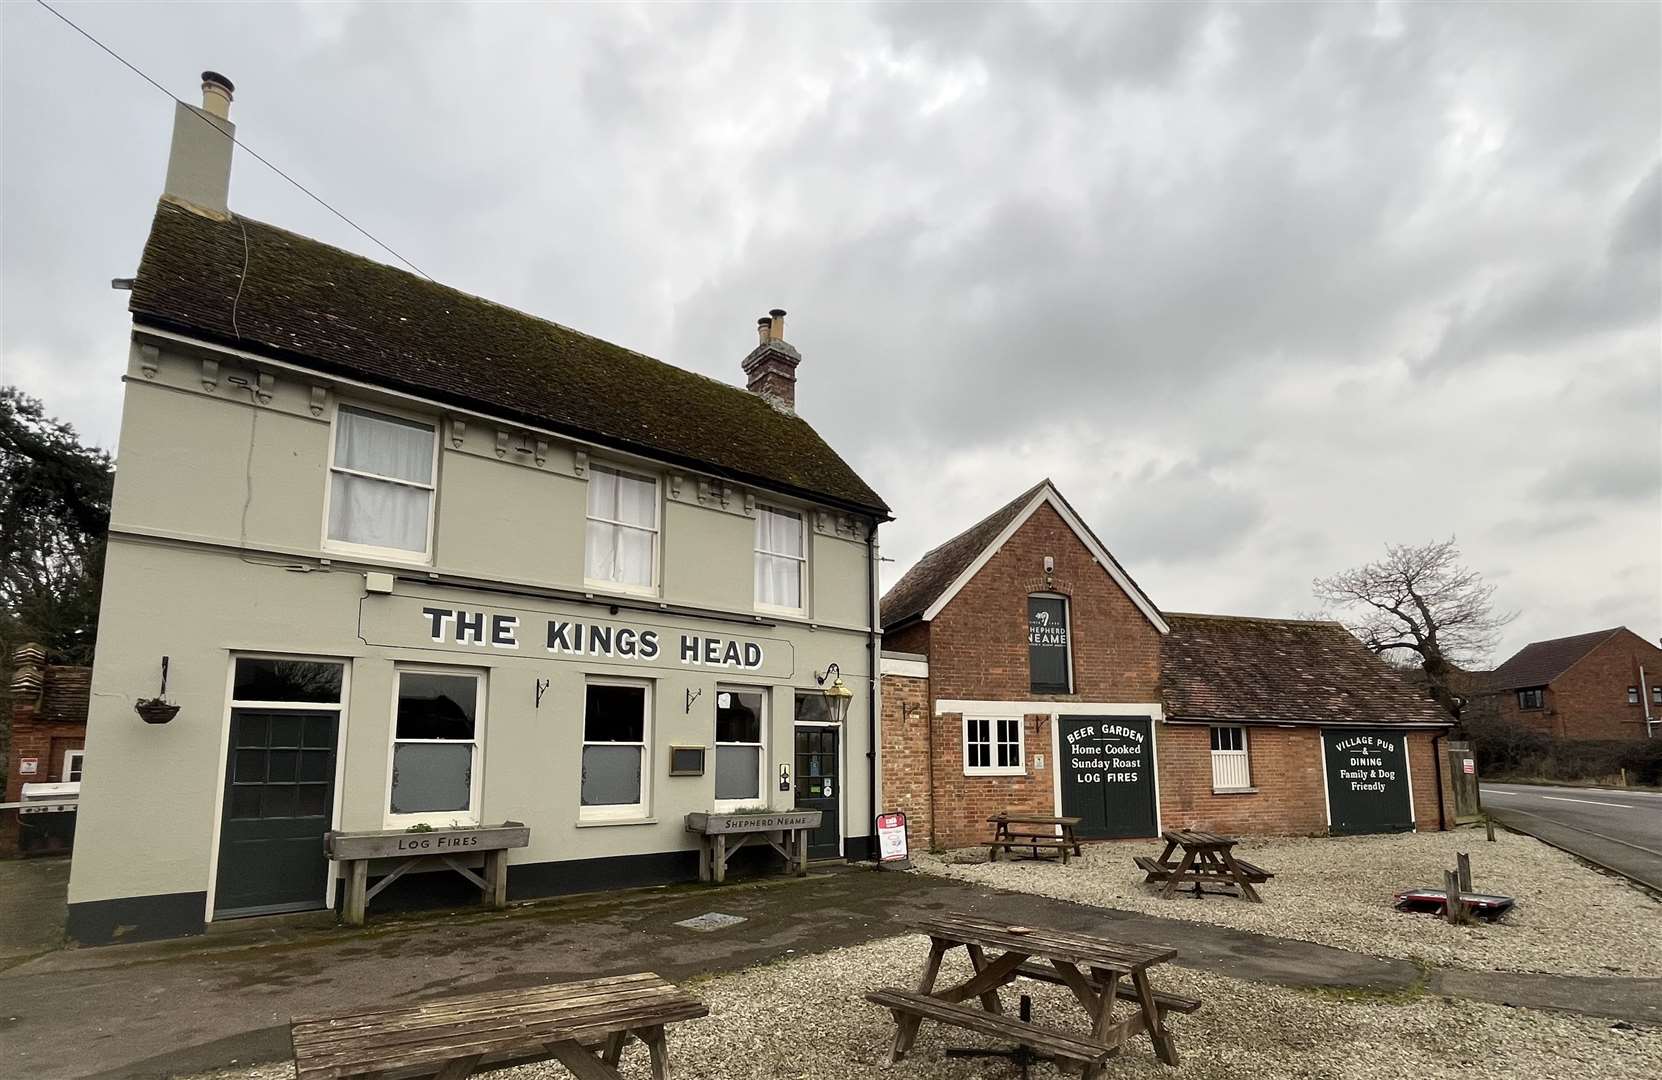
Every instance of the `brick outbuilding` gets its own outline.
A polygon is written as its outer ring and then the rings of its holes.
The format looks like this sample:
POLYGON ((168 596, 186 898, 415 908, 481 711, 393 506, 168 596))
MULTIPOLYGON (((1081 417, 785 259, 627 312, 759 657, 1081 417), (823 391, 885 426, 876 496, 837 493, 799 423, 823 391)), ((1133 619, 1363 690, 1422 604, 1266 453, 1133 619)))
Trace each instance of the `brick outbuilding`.
MULTIPOLYGON (((24 785, 74 785, 76 791, 82 778, 91 668, 46 664, 44 651, 38 645, 25 645, 16 650, 13 663, 10 749, 0 802, 9 804, 21 802, 24 785)), ((0 855, 61 853, 68 850, 73 836, 73 812, 20 815, 16 810, 0 811, 0 855)))
POLYGON ((1309 833, 1437 828, 1449 799, 1435 741, 1450 727, 1436 707, 1335 623, 1162 613, 1047 479, 924 556, 883 598, 882 790, 885 807, 906 811, 913 843, 946 848, 977 844, 988 836, 987 816, 1002 810, 1078 817, 1088 838, 1147 837, 1169 827, 1197 827, 1244 833, 1309 833))

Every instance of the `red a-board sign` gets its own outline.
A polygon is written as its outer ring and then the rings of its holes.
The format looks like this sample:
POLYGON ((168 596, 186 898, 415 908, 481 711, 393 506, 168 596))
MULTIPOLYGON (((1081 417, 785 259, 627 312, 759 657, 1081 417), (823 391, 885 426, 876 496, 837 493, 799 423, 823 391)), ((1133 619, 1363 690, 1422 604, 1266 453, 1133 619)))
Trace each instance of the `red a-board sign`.
POLYGON ((909 854, 907 844, 905 815, 900 812, 880 814, 876 821, 881 861, 894 861, 907 859, 909 854))

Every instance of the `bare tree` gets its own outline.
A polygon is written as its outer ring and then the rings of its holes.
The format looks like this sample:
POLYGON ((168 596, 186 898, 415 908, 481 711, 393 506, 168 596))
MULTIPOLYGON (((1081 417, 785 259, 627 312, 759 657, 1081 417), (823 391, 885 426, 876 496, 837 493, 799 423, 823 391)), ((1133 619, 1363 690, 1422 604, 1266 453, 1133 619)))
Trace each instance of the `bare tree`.
POLYGON ((1384 559, 1313 581, 1316 597, 1351 615, 1343 621, 1367 648, 1400 667, 1418 666, 1424 671, 1431 696, 1458 721, 1466 700, 1462 669, 1483 662, 1498 643, 1499 632, 1517 613, 1495 613, 1493 602, 1495 587, 1486 583, 1478 572, 1463 565, 1455 539, 1420 545, 1387 545, 1384 559))

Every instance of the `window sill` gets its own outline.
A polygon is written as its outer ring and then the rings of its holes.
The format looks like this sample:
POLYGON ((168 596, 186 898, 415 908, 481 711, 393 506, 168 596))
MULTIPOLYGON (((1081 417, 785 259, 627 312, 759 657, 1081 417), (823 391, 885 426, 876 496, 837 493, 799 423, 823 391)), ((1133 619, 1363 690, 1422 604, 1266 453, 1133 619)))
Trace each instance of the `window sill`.
POLYGON ((320 546, 321 558, 328 559, 337 556, 367 559, 396 564, 402 567, 421 567, 430 568, 434 565, 431 552, 415 552, 402 549, 380 548, 352 544, 344 541, 327 540, 320 546))
POLYGON ((607 818, 585 819, 578 820, 575 824, 577 828, 594 828, 618 826, 647 825, 655 825, 659 820, 655 817, 645 817, 641 818, 630 817, 626 818, 607 818))
POLYGON ((631 599, 659 599, 660 591, 657 586, 643 587, 636 587, 617 582, 593 580, 585 578, 583 584, 583 592, 599 597, 611 595, 631 599))
POLYGON ((1259 789, 1254 786, 1241 788, 1214 788, 1211 792, 1215 795, 1231 795, 1254 794, 1259 793, 1259 789))
POLYGON ((990 768, 986 769, 965 769, 963 775, 967 777, 996 777, 1029 776, 1028 770, 1024 768, 990 768))

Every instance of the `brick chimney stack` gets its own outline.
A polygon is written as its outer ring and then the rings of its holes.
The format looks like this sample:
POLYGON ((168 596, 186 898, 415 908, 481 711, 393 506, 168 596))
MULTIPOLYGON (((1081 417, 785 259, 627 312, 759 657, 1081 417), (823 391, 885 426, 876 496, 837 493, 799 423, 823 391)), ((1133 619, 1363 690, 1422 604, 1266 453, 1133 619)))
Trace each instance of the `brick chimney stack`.
POLYGON ((747 390, 762 397, 781 411, 794 412, 796 376, 794 371, 802 359, 799 352, 784 340, 784 309, 773 309, 758 321, 758 344, 741 364, 747 378, 747 390))

